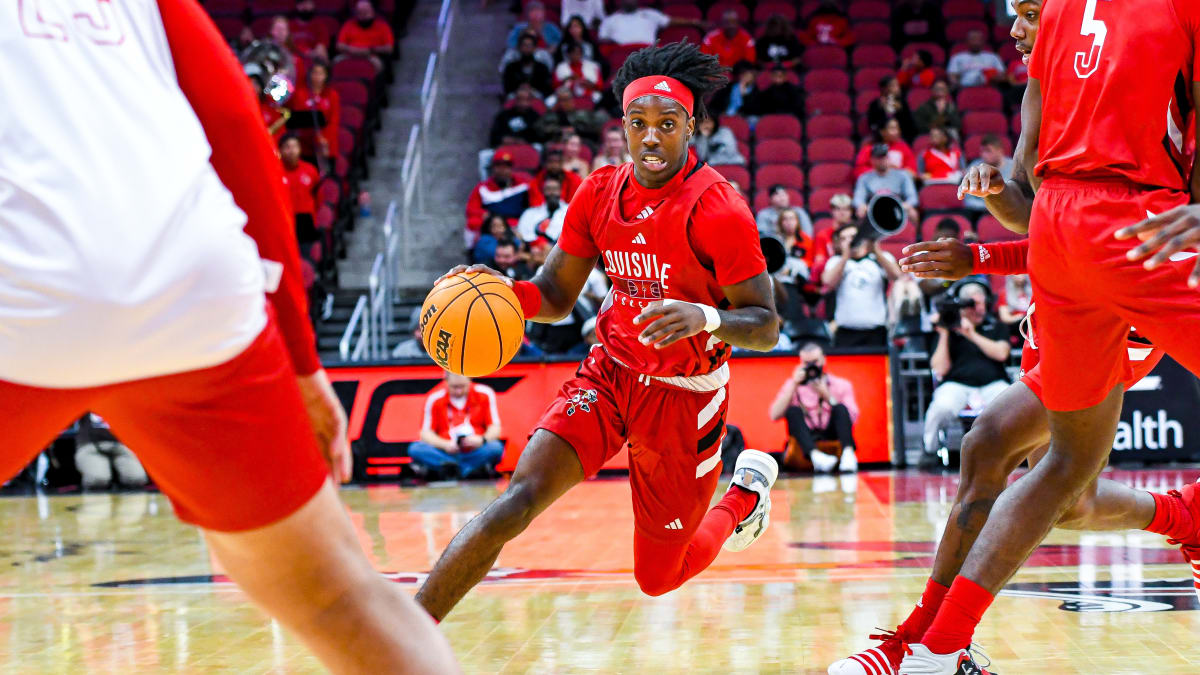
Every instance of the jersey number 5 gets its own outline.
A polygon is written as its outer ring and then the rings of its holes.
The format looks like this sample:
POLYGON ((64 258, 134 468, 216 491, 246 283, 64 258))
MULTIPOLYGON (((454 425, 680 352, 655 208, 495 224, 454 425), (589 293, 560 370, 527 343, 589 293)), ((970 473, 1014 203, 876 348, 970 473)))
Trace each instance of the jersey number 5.
POLYGON ((121 45, 124 40, 124 34, 118 22, 111 0, 76 0, 63 4, 90 5, 93 9, 81 9, 76 11, 62 10, 67 16, 59 13, 60 7, 46 7, 42 0, 18 0, 18 13, 24 35, 31 38, 68 42, 72 31, 98 45, 121 45))
POLYGON ((1102 21, 1095 18, 1097 0, 1087 0, 1080 32, 1083 36, 1094 36, 1090 50, 1086 52, 1076 52, 1074 62, 1074 66, 1077 76, 1082 79, 1087 79, 1097 70, 1099 63, 1099 58, 1105 42, 1107 34, 1106 24, 1102 21))

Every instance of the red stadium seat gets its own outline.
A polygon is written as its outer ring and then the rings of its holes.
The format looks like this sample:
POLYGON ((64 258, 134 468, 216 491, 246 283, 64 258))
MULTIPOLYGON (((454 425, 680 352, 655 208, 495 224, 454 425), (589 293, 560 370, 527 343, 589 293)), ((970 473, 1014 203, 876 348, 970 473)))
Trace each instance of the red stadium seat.
POLYGON ((896 52, 888 45, 863 45, 853 49, 851 60, 852 65, 857 68, 870 67, 894 67, 896 63, 896 52))
POLYGON ((751 149, 748 143, 739 140, 737 143, 738 147, 738 151, 740 155, 744 158, 748 159, 752 157, 751 149))
POLYGON ((339 185, 336 180, 325 179, 321 181, 316 193, 319 201, 323 203, 336 205, 341 201, 341 190, 339 185))
POLYGON ((856 150, 853 142, 846 138, 822 138, 811 141, 807 147, 807 161, 811 164, 815 164, 827 162, 840 162, 853 164, 856 156, 856 150))
POLYGON ((231 17, 240 18, 244 15, 246 8, 246 4, 245 0, 209 0, 204 4, 204 8, 211 17, 231 17))
POLYGON ((874 0, 855 0, 849 4, 847 12, 851 21, 876 20, 886 21, 890 19, 891 9, 888 3, 874 0))
POLYGON ((727 128, 731 131, 737 140, 743 142, 748 141, 750 137, 750 128, 748 123, 745 118, 734 115, 720 115, 719 120, 720 126, 727 128))
MULTIPOLYGON (((811 193, 811 197, 808 203, 810 213, 815 214, 826 214, 831 213, 831 207, 830 202, 832 198, 839 194, 843 194, 852 195, 853 190, 848 184, 817 189, 811 193)), ((822 228, 814 227, 814 233, 822 228)))
POLYGON ((240 19, 231 17, 214 17, 213 20, 218 30, 224 39, 228 41, 233 41, 237 39, 245 27, 245 23, 240 19))
POLYGON ((866 113, 871 103, 880 97, 879 90, 874 90, 860 91, 855 97, 854 110, 861 116, 866 113))
POLYGON ((323 203, 317 210, 314 216, 314 221, 316 229, 324 231, 332 229, 336 216, 335 209, 331 207, 328 203, 323 203))
POLYGON ((978 0, 948 0, 943 4, 942 13, 947 20, 956 19, 982 19, 986 10, 986 5, 978 0))
POLYGON ((1008 118, 1003 113, 997 112, 967 112, 963 116, 962 133, 967 136, 988 133, 994 133, 1000 135, 1007 134, 1010 126, 1008 118))
POLYGON ((879 82, 885 77, 895 76, 895 69, 890 67, 866 67, 860 69, 854 74, 853 83, 853 87, 856 92, 870 91, 879 92, 879 82))
POLYGON ((525 144, 514 144, 510 145, 502 145, 495 150, 496 154, 507 152, 511 154, 513 158, 513 170, 522 171, 535 172, 541 164, 541 156, 537 149, 531 145, 525 144))
POLYGON ((772 16, 777 14, 782 16, 789 24, 795 23, 798 15, 794 3, 777 0, 768 0, 763 2, 758 3, 752 15, 754 23, 759 24, 763 24, 772 16))
POLYGON ((1019 234, 1007 229, 995 218, 989 214, 985 214, 978 222, 975 230, 983 242, 1010 241, 1024 239, 1026 235, 1019 234))
POLYGON ((256 18, 249 24, 251 32, 256 38, 263 38, 268 36, 270 32, 270 27, 274 20, 273 14, 256 18))
POLYGON ((295 0, 252 0, 250 7, 250 11, 252 16, 256 17, 268 15, 281 15, 288 16, 295 8, 295 0))
MULTIPOLYGON (((346 11, 347 5, 347 0, 316 0, 315 5, 315 13, 325 15, 341 15, 346 11)), ((331 36, 337 34, 333 33, 331 36)))
POLYGON ((914 110, 919 107, 931 97, 931 89, 918 87, 909 90, 906 99, 910 110, 914 110))
MULTIPOLYGON (((756 86, 761 90, 768 88, 772 83, 772 73, 769 71, 763 71, 758 76, 756 82, 756 86)), ((785 72, 787 82, 796 85, 800 85, 800 78, 795 72, 790 70, 785 72)))
POLYGON ((690 21, 699 21, 703 19, 703 13, 697 6, 690 4, 667 4, 662 7, 661 11, 669 17, 690 21))
POLYGON ((343 106, 349 105, 364 108, 369 104, 369 92, 367 87, 362 81, 346 80, 341 81, 331 81, 332 88, 338 92, 341 102, 343 106))
POLYGON ((750 15, 750 11, 746 6, 736 2, 725 1, 716 3, 709 8, 706 14, 707 21, 712 24, 720 25, 724 13, 729 10, 733 10, 737 13, 739 22, 744 26, 749 23, 750 15))
POLYGON ((798 167, 790 164, 761 165, 754 173, 755 188, 761 189, 777 184, 781 184, 787 187, 792 187, 799 191, 803 190, 805 182, 804 172, 798 167))
MULTIPOLYGON (((967 138, 964 144, 964 156, 970 160, 977 159, 980 155, 980 148, 983 136, 981 133, 967 138)), ((1004 149, 1004 155, 1011 157, 1013 150, 1013 144, 1008 136, 1002 134, 998 136, 1004 149)))
POLYGON ((972 229, 970 221, 962 215, 951 213, 942 213, 928 216, 921 222, 920 235, 923 239, 932 239, 935 226, 944 219, 949 218, 955 221, 959 225, 961 233, 966 233, 972 229))
POLYGON ((712 167, 716 170, 729 181, 737 183, 744 192, 750 188, 751 179, 748 171, 745 167, 738 165, 716 165, 712 167))
POLYGON ((610 66, 614 72, 622 66, 630 54, 646 46, 641 44, 619 45, 614 44, 612 45, 601 45, 601 51, 605 56, 610 66))
POLYGON ((803 79, 803 87, 808 94, 823 92, 833 92, 846 93, 850 88, 850 77, 843 69, 819 69, 808 72, 803 79))
POLYGON ((968 33, 974 30, 978 30, 982 32, 987 40, 989 33, 989 29, 987 24, 981 20, 975 19, 960 19, 951 21, 946 25, 946 34, 947 40, 951 43, 956 43, 965 41, 968 33))
MULTIPOLYGON (((300 270, 302 282, 305 289, 311 289, 315 282, 315 271, 312 264, 308 261, 301 258, 300 261, 300 270)), ((315 244, 313 248, 317 248, 315 244)))
POLYGON ((843 112, 849 109, 849 97, 843 94, 845 107, 840 111, 829 114, 819 114, 809 117, 806 126, 807 135, 809 139, 828 138, 849 138, 853 132, 853 123, 848 115, 843 112))
MULTIPOLYGON (((770 186, 763 186, 756 190, 752 206, 753 210, 757 212, 769 205, 770 201, 769 190, 770 186)), ((790 206, 798 208, 804 208, 805 201, 802 193, 794 188, 784 186, 790 198, 790 206)))
POLYGON ((993 27, 991 37, 992 44, 1003 46, 1007 45, 1012 46, 1012 39, 1010 33, 1012 24, 1007 22, 1002 24, 998 24, 993 27))
POLYGON ((368 82, 374 82, 376 71, 371 61, 365 58, 352 58, 340 59, 333 63, 330 79, 334 81, 353 80, 368 82))
POLYGON ((356 136, 349 130, 344 127, 337 130, 337 137, 338 153, 344 156, 352 157, 356 146, 356 136))
POLYGON ((792 115, 780 114, 763 115, 759 120, 755 130, 755 139, 762 140, 777 138, 796 139, 801 138, 801 125, 798 119, 792 115))
POLYGON ((911 146, 914 154, 919 158, 932 144, 930 134, 922 134, 915 138, 911 146))
POLYGON ((814 164, 807 174, 808 183, 813 188, 826 188, 851 185, 854 183, 853 166, 839 162, 831 163, 814 164))
POLYGON ((999 90, 993 87, 985 86, 963 88, 959 92, 957 98, 957 104, 960 110, 964 113, 976 111, 1003 111, 1003 98, 999 90))
POLYGON ((814 92, 807 96, 805 102, 806 111, 810 119, 817 116, 838 115, 846 115, 850 112, 852 103, 849 95, 844 92, 814 92))
POLYGON ((760 140, 755 147, 754 155, 756 164, 799 164, 803 162, 804 152, 799 142, 790 138, 772 138, 764 140, 760 140))
POLYGON ((904 46, 899 55, 899 60, 902 62, 910 56, 921 50, 928 50, 933 57, 934 65, 938 67, 944 67, 946 63, 946 55, 945 51, 941 45, 935 43, 925 42, 911 43, 904 46))
POLYGON ((880 21, 865 21, 855 23, 852 28, 853 34, 857 43, 861 45, 884 45, 889 43, 891 36, 891 29, 888 23, 880 21))
POLYGON ((848 61, 845 49, 841 47, 832 45, 818 45, 807 48, 803 53, 802 60, 804 66, 810 70, 822 68, 846 68, 848 61))
POLYGON ((943 184, 934 184, 923 187, 918 194, 919 205, 926 211, 954 211, 962 208, 962 203, 957 197, 957 185, 943 184))
POLYGON ((701 44, 703 40, 703 36, 699 30, 695 28, 687 26, 669 26, 662 29, 658 37, 662 43, 675 42, 679 42, 685 40, 693 44, 701 44))
POLYGON ((357 133, 363 127, 365 120, 365 116, 362 109, 352 106, 342 106, 340 113, 340 124, 343 126, 357 133))

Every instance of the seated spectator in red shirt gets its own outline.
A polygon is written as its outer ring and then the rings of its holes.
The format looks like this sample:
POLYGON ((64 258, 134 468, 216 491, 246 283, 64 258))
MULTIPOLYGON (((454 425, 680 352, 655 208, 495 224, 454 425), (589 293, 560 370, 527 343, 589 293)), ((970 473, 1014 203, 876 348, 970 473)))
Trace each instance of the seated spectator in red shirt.
POLYGON ((354 9, 354 19, 346 22, 338 33, 337 40, 337 50, 339 56, 365 57, 370 59, 378 71, 383 70, 383 59, 390 58, 394 48, 395 39, 391 29, 386 22, 377 17, 373 6, 369 0, 357 0, 354 9))
POLYGON ((933 63, 932 53, 924 49, 920 49, 910 54, 902 63, 897 77, 902 87, 907 89, 912 87, 927 88, 932 87, 937 78, 937 71, 932 67, 933 63))
POLYGON ((799 33, 801 41, 808 45, 835 45, 848 47, 854 44, 854 37, 847 17, 836 0, 823 0, 821 4, 805 21, 803 30, 799 33))
POLYGON ((322 60, 314 60, 309 69, 307 81, 298 88, 288 102, 288 106, 294 113, 319 112, 324 116, 325 124, 315 130, 306 130, 302 137, 317 158, 319 164, 334 161, 338 155, 338 134, 341 108, 339 93, 331 87, 327 87, 329 76, 329 64, 322 60))
POLYGON ((911 146, 903 140, 899 122, 894 118, 888 121, 878 132, 878 140, 865 142, 856 159, 854 174, 857 177, 872 170, 871 153, 873 146, 877 143, 888 145, 888 167, 907 171, 911 177, 916 178, 918 169, 916 158, 911 146))
POLYGON ((279 147, 284 173, 284 180, 288 188, 295 217, 295 227, 297 239, 303 249, 318 239, 314 218, 316 207, 314 192, 320 177, 317 168, 301 159, 301 144, 298 136, 288 133, 280 141, 279 147))
POLYGON ((409 445, 408 452, 416 470, 432 479, 449 479, 491 476, 504 451, 504 445, 500 440, 501 428, 494 390, 484 385, 473 383, 470 378, 446 372, 444 386, 435 388, 426 399, 425 411, 419 440, 409 445))
POLYGON ((297 0, 295 14, 289 23, 291 39, 297 50, 300 54, 308 58, 317 58, 328 59, 328 46, 332 37, 321 23, 313 20, 315 15, 315 0, 297 0))
POLYGON ((705 53, 716 55, 721 65, 730 68, 740 60, 753 61, 757 58, 754 39, 740 24, 738 13, 734 10, 730 9, 723 12, 721 20, 721 28, 711 31, 704 38, 700 49, 705 53))
POLYGON ((545 155, 543 169, 535 176, 534 183, 541 194, 544 183, 548 176, 560 180, 562 200, 566 202, 570 202, 583 180, 578 174, 563 169, 563 153, 558 150, 550 150, 545 155))
POLYGON ((798 64, 803 48, 791 26, 783 16, 778 14, 772 14, 766 22, 764 31, 755 44, 757 59, 760 64, 775 64, 788 68, 793 68, 798 64))
POLYGON ((567 58, 557 65, 554 74, 555 87, 569 86, 574 97, 579 98, 588 98, 595 102, 599 102, 604 84, 604 79, 600 66, 597 62, 584 58, 582 43, 571 43, 566 50, 567 58))
POLYGON ((477 184, 469 197, 466 208, 466 230, 464 234, 467 247, 472 248, 478 236, 485 217, 489 212, 504 216, 510 227, 515 227, 519 217, 528 207, 543 202, 540 193, 526 174, 514 174, 512 166, 512 155, 507 152, 501 152, 493 156, 490 167, 490 175, 488 179, 477 184))
POLYGON ((963 156, 961 150, 952 143, 947 130, 941 127, 933 127, 930 132, 931 146, 924 151, 921 160, 921 179, 927 183, 952 183, 957 184, 963 177, 963 156))

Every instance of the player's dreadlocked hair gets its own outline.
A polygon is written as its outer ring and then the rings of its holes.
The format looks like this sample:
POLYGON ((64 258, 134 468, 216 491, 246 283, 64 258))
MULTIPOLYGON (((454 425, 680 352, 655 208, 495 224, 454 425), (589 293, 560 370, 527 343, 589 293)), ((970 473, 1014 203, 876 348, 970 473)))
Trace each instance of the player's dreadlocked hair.
POLYGON ((612 86, 617 101, 621 101, 625 88, 637 78, 652 76, 667 76, 678 80, 690 89, 694 97, 693 116, 700 120, 708 115, 703 100, 716 91, 728 84, 727 69, 720 65, 716 56, 703 53, 698 46, 684 41, 642 48, 629 56, 614 76, 612 86))

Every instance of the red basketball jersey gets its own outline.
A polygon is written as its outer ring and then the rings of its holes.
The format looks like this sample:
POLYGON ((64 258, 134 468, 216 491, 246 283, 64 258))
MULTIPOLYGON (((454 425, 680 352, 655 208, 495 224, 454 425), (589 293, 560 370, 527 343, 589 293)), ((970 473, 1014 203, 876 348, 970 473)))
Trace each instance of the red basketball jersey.
POLYGON ((1041 17, 1040 34, 1030 62, 1030 75, 1041 81, 1042 115, 1036 175, 1052 176, 1125 178, 1139 185, 1187 191, 1194 152, 1192 85, 1200 42, 1200 3, 1195 0, 1056 0, 1046 3, 1041 17))
POLYGON ((705 331, 659 350, 639 343, 638 337, 647 324, 636 326, 631 322, 650 302, 669 298, 727 308, 729 304, 721 289, 766 271, 755 221, 745 202, 718 172, 691 159, 666 186, 653 190, 637 185, 632 163, 600 169, 589 176, 571 201, 558 245, 566 253, 580 257, 600 256, 613 286, 599 313, 596 333, 609 354, 638 373, 663 377, 705 375, 717 369, 728 360, 730 347, 705 331))

